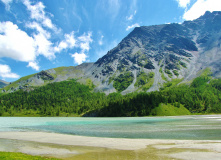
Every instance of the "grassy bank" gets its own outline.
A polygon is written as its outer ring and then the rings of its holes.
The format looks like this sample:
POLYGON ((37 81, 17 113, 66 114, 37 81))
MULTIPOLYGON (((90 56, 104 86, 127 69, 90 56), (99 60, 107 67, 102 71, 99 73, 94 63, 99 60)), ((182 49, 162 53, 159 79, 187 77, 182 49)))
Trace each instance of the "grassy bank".
POLYGON ((38 156, 34 156, 26 154, 21 153, 9 152, 0 152, 0 159, 3 160, 60 160, 55 158, 50 158, 38 156))

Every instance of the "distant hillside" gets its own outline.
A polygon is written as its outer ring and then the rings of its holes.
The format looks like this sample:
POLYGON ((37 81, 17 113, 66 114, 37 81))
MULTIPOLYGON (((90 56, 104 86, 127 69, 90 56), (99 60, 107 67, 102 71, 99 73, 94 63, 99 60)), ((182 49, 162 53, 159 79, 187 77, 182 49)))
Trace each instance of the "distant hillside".
POLYGON ((146 116, 164 116, 198 114, 221 113, 221 79, 215 79, 210 76, 210 72, 207 68, 200 76, 196 78, 189 84, 179 84, 180 80, 175 80, 165 83, 163 87, 158 91, 146 93, 147 92, 136 92, 125 95, 121 95, 120 93, 112 93, 107 96, 103 93, 97 92, 91 92, 93 87, 80 84, 74 80, 51 83, 41 87, 36 88, 27 92, 22 90, 0 96, 0 116, 96 116, 113 117, 146 116))
POLYGON ((94 88, 94 91, 99 91, 108 94, 115 92, 119 92, 124 95, 128 93, 139 92, 149 92, 158 90, 167 83, 175 79, 179 79, 180 84, 190 81, 199 76, 204 69, 209 68, 211 69, 213 77, 217 78, 221 77, 221 12, 216 12, 207 12, 202 16, 195 20, 191 21, 186 21, 180 25, 176 23, 150 26, 145 26, 137 27, 114 48, 96 62, 94 63, 87 63, 74 67, 61 67, 42 71, 36 74, 23 77, 2 89, 1 93, 8 93, 20 90, 30 91, 36 87, 46 85, 46 84, 68 80, 74 78, 80 83, 89 85, 94 88))
POLYGON ((5 81, 1 80, 0 80, 0 88, 2 88, 8 85, 10 83, 5 81))

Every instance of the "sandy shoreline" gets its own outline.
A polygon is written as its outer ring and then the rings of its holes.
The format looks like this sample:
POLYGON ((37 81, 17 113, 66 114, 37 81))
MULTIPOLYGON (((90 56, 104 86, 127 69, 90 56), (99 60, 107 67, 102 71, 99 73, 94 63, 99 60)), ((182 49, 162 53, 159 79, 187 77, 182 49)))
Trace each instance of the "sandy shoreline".
MULTIPOLYGON (((111 138, 91 137, 71 135, 61 134, 56 133, 38 132, 0 132, 0 139, 18 140, 25 141, 43 143, 54 144, 68 146, 78 146, 99 147, 120 150, 137 150, 144 149, 148 146, 151 146, 159 150, 178 149, 184 149, 184 151, 176 153, 176 152, 170 154, 169 156, 174 158, 187 159, 221 159, 221 140, 172 140, 150 139, 135 139, 115 138, 111 138), (207 152, 204 152, 196 151, 196 150, 203 150, 207 152), (191 152, 190 149, 195 151, 191 152)), ((40 156, 42 151, 38 151, 40 156)), ((67 153, 65 151, 63 154, 67 153)))
POLYGON ((162 144, 175 143, 176 145, 202 143, 220 143, 221 145, 221 139, 220 141, 216 140, 176 140, 154 139, 137 139, 115 138, 92 137, 83 136, 71 135, 55 133, 41 132, 0 132, 0 138, 7 139, 11 139, 29 141, 44 143, 48 143, 64 145, 86 146, 99 147, 100 147, 123 150, 134 150, 146 148, 147 145, 162 144))

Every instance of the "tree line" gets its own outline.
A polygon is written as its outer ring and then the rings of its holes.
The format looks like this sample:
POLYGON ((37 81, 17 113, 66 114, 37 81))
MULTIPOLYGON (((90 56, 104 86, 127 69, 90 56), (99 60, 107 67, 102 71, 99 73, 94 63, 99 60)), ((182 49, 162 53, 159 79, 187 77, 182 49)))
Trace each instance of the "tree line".
POLYGON ((201 76, 195 79, 194 79, 192 83, 188 85, 184 84, 176 86, 166 85, 164 86, 170 86, 157 91, 148 93, 144 92, 136 92, 125 95, 122 95, 118 92, 109 94, 108 96, 103 93, 97 92, 93 92, 91 87, 79 83, 74 79, 67 81, 53 83, 40 87, 36 88, 32 91, 28 92, 21 90, 16 92, 3 95, 0 96, 0 116, 116 116, 143 116, 156 115, 150 111, 155 108, 158 107, 160 103, 171 104, 175 107, 179 107, 181 104, 193 113, 221 113, 221 79, 213 79, 207 76, 201 76))

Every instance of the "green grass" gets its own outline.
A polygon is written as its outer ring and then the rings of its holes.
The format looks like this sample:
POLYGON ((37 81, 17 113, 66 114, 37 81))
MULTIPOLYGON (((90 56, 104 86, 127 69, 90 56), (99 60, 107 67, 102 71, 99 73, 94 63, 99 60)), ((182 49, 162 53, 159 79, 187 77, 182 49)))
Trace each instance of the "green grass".
POLYGON ((154 78, 151 78, 148 82, 148 83, 143 86, 142 89, 144 91, 146 91, 151 88, 154 82, 154 78))
POLYGON ((179 74, 177 70, 173 70, 174 76, 175 74, 178 78, 179 74))
POLYGON ((186 63, 185 63, 181 61, 179 61, 179 63, 182 67, 187 68, 187 67, 186 63))
POLYGON ((165 73, 171 78, 172 78, 172 73, 169 71, 171 70, 165 69, 165 73))
POLYGON ((86 78, 86 85, 89 86, 90 89, 94 89, 95 87, 95 86, 92 81, 92 80, 88 78, 87 80, 86 78))
POLYGON ((110 77, 109 78, 109 84, 115 79, 116 75, 115 73, 110 77))
POLYGON ((113 85, 115 89, 119 92, 121 92, 127 88, 133 81, 134 78, 132 73, 130 72, 126 72, 119 75, 119 76, 114 79, 114 83, 113 85))
POLYGON ((151 73, 147 74, 146 73, 142 71, 142 72, 139 73, 137 77, 137 80, 135 84, 136 87, 140 87, 143 91, 146 91, 153 85, 154 81, 154 72, 149 72, 151 73))
POLYGON ((76 69, 74 68, 76 67, 71 66, 69 67, 62 67, 54 68, 55 72, 56 70, 56 75, 63 75, 63 76, 70 73, 81 73, 81 71, 76 69), (73 70, 70 70, 71 69, 73 70))
POLYGON ((210 68, 208 66, 207 68, 199 72, 200 74, 200 76, 205 77, 210 76, 212 73, 210 68))
POLYGON ((177 84, 178 84, 184 79, 172 79, 172 80, 166 83, 164 83, 162 88, 159 89, 161 90, 167 90, 173 87, 177 86, 177 84))
POLYGON ((189 115, 191 114, 189 110, 188 110, 181 104, 175 103, 174 105, 170 104, 165 104, 161 103, 159 106, 153 109, 152 109, 151 113, 152 115, 161 116, 170 116, 185 115, 189 115))
POLYGON ((33 156, 21 153, 7 152, 0 152, 0 159, 3 160, 60 160, 55 158, 50 158, 38 156, 33 156))
POLYGON ((167 79, 164 74, 163 71, 162 66, 159 70, 159 71, 161 74, 161 78, 166 81, 167 81, 167 79))

